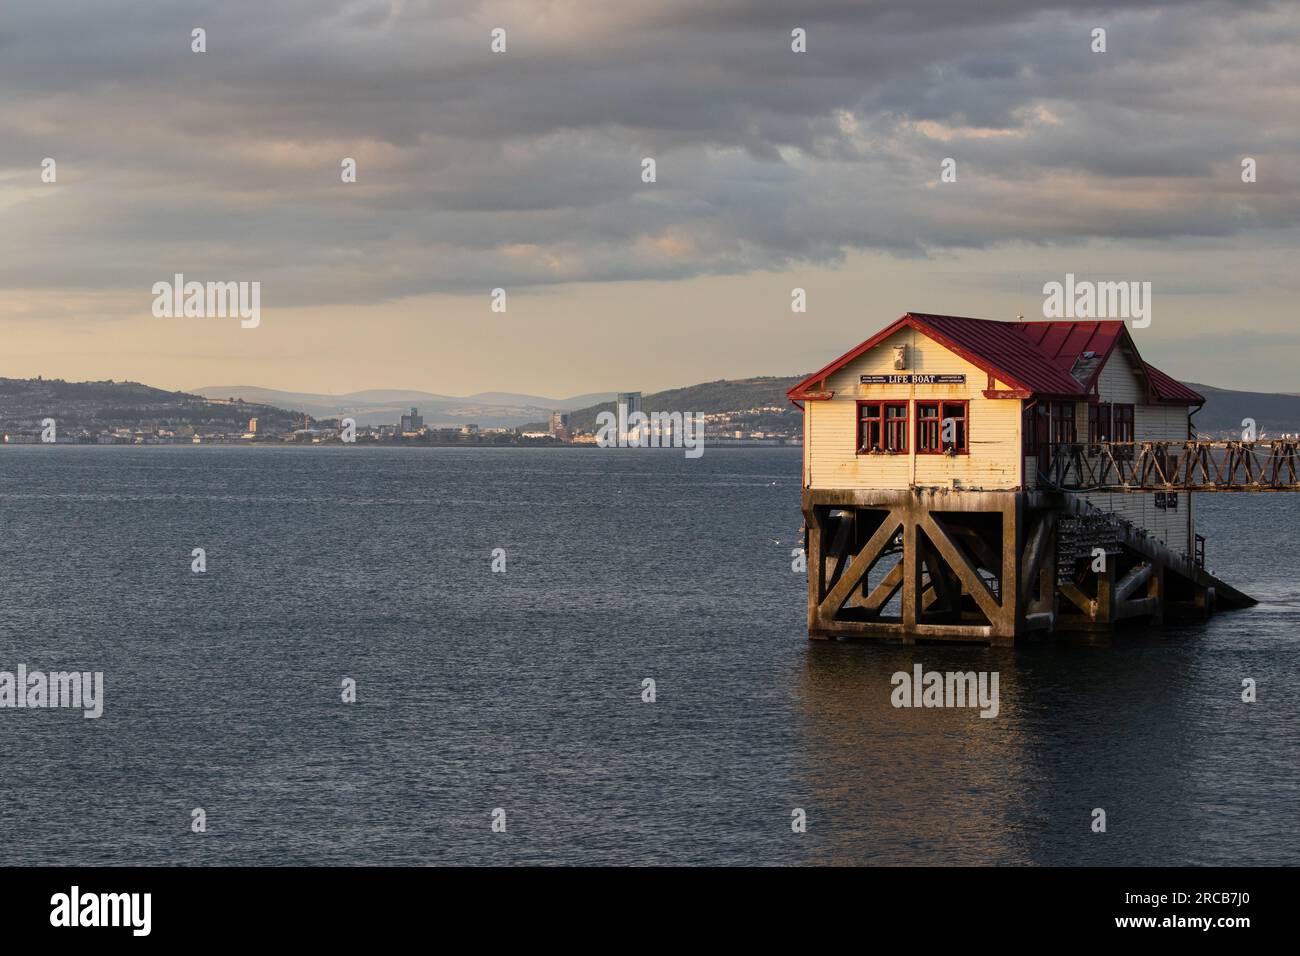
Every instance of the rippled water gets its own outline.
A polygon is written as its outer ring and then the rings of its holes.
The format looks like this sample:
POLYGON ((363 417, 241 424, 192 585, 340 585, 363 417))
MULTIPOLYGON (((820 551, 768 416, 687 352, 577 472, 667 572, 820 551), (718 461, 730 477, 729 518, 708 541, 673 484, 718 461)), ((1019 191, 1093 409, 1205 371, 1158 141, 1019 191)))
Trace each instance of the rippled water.
POLYGON ((1123 634, 1107 646, 1052 643, 1017 650, 808 642, 803 578, 789 567, 800 524, 798 450, 711 449, 699 460, 652 450, 72 447, 0 447, 0 667, 103 670, 106 702, 101 720, 62 710, 0 710, 0 863, 862 863, 1223 864, 1300 862, 1300 696, 1295 692, 1300 643, 1300 501, 1289 495, 1197 496, 1211 567, 1264 602, 1197 627, 1123 634), (890 675, 913 666, 1000 671, 1001 715, 988 721, 974 711, 892 709, 890 675), (207 549, 207 574, 190 573, 192 548, 207 549), (1257 680, 1258 703, 1240 702, 1241 678, 1257 680), (340 702, 342 678, 357 680, 358 703, 340 702), (1108 833, 1090 832, 1092 808, 1107 810, 1108 833), (506 549, 507 573, 490 573, 492 549, 506 549), (189 832, 194 807, 207 811, 207 833, 189 832), (808 832, 791 832, 793 807, 807 810, 808 832), (494 807, 506 808, 507 832, 490 831, 494 807), (644 677, 656 680, 657 702, 641 703, 644 677))

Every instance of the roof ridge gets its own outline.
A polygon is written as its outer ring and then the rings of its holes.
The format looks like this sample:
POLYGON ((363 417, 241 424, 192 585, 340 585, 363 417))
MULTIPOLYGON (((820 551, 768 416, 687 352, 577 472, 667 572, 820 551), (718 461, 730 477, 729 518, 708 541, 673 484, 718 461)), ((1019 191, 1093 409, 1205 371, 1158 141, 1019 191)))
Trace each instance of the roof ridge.
POLYGON ((1082 324, 1086 323, 1103 324, 1123 324, 1125 320, 1119 319, 1080 318, 1070 319, 1063 318, 1058 319, 1045 319, 1021 320, 1014 324, 1020 325, 1075 324, 1082 324))

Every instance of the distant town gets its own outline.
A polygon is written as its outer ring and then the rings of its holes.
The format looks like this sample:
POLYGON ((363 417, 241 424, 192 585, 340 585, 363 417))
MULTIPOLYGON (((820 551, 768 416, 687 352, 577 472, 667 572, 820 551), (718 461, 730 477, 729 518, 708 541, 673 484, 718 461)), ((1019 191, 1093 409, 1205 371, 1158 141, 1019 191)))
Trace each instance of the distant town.
MULTIPOLYGON (((5 444, 185 445, 212 444, 340 444, 349 425, 347 415, 323 418, 235 398, 220 399, 154 389, 134 383, 68 383, 57 380, 0 380, 0 426, 5 444)), ((596 413, 624 405, 628 414, 646 410, 641 392, 618 393, 612 401, 573 412, 553 411, 547 420, 516 426, 443 425, 427 424, 417 405, 390 424, 350 424, 350 435, 357 444, 432 446, 496 445, 515 446, 596 446, 597 438, 596 413)), ((747 408, 697 413, 704 423, 704 439, 711 444, 802 444, 802 415, 786 403, 773 402, 747 408)))
MULTIPOLYGON (((768 377, 708 382, 644 395, 640 392, 589 394, 566 400, 570 408, 547 410, 544 397, 491 393, 460 400, 425 392, 422 400, 392 401, 393 393, 382 393, 380 402, 367 404, 368 392, 344 396, 299 395, 254 388, 245 389, 248 400, 227 390, 203 389, 204 394, 164 390, 133 382, 0 378, 0 439, 5 444, 195 445, 206 444, 324 444, 342 442, 345 418, 354 418, 356 443, 419 446, 596 446, 599 414, 624 404, 629 412, 697 414, 704 423, 704 441, 710 445, 801 445, 803 438, 803 414, 786 399, 786 393, 801 377, 768 377), (308 406, 283 407, 274 401, 308 406)), ((1261 438, 1300 432, 1300 395, 1235 391, 1191 383, 1208 400, 1192 420, 1201 437, 1240 438, 1244 420, 1255 423, 1261 438)))

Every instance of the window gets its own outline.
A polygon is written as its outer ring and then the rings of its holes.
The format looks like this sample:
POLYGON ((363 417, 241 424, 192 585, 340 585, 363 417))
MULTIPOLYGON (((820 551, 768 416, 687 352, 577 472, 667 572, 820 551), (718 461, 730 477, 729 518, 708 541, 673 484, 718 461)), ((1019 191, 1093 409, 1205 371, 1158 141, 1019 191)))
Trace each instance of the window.
POLYGON ((1026 454, 1038 454, 1045 451, 1048 443, 1050 423, 1049 415, 1050 403, 1039 403, 1026 411, 1025 420, 1026 454))
POLYGON ((908 450, 907 438, 908 426, 908 407, 906 402, 858 402, 858 453, 867 453, 875 451, 904 452, 908 450))
POLYGON ((1134 442, 1134 406, 1130 404, 1114 404, 1113 409, 1113 441, 1122 442, 1134 442))
MULTIPOLYGON (((968 403, 964 401, 942 403, 943 421, 952 423, 952 430, 949 434, 949 440, 944 443, 944 451, 951 450, 955 453, 967 453, 969 449, 968 418, 968 403)), ((941 438, 944 436, 941 430, 941 438)))
POLYGON ((1076 441, 1074 405, 1068 402, 1052 402, 1051 407, 1051 433, 1050 442, 1055 443, 1072 443, 1076 441))
POLYGON ((857 447, 859 453, 877 451, 883 448, 882 436, 883 432, 883 412, 881 403, 858 403, 858 438, 857 447))
POLYGON ((886 432, 887 448, 892 451, 904 452, 908 451, 908 407, 906 403, 890 404, 885 405, 886 419, 886 432))
POLYGON ((1106 442, 1112 440, 1112 405, 1108 403, 1098 403, 1089 405, 1088 412, 1088 443, 1094 443, 1106 442))
POLYGON ((969 452, 968 423, 968 405, 967 401, 935 402, 917 402, 917 454, 964 454, 969 452))
POLYGON ((940 407, 938 402, 917 402, 917 454, 934 454, 940 452, 940 407))

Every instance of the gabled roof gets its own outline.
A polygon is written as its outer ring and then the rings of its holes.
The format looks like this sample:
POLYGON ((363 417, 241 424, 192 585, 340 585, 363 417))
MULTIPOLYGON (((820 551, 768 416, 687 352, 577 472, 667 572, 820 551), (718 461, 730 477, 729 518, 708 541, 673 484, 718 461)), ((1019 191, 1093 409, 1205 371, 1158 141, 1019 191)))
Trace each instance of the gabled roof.
POLYGON ((1206 400, 1204 396, 1151 365, 1143 362, 1154 392, 1160 401, 1176 404, 1188 404, 1203 405, 1206 400))
POLYGON ((1068 367, 1063 369, 1045 359, 1044 355, 1023 332, 1018 323, 939 315, 908 313, 918 324, 919 330, 928 334, 939 332, 941 342, 963 357, 1016 388, 1041 396, 1058 397, 1075 396, 1079 391, 1079 384, 1069 375, 1068 367))
POLYGON ((1050 320, 1010 323, 1058 367, 1070 374, 1086 391, 1090 391, 1096 379, 1118 342, 1127 337, 1127 331, 1123 322, 1118 320, 1086 321, 1065 321, 1050 320))
MULTIPOLYGON (((786 394, 792 400, 830 398, 823 385, 826 378, 905 327, 917 330, 1028 397, 1085 399, 1093 390, 1095 380, 1117 345, 1122 342, 1137 356, 1136 348, 1123 321, 1059 321, 1011 322, 909 312, 890 325, 795 386, 786 394)), ((1181 404, 1202 404, 1205 398, 1138 358, 1154 400, 1181 404)))

